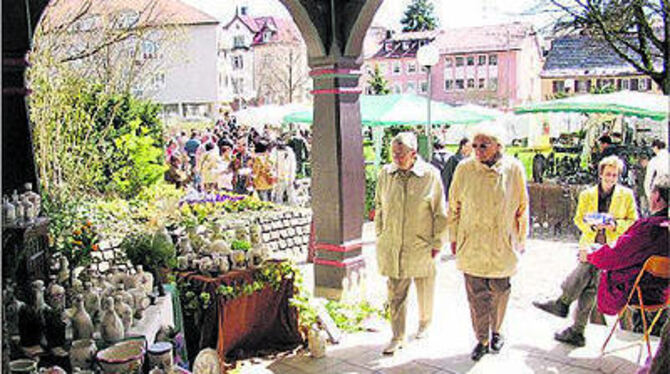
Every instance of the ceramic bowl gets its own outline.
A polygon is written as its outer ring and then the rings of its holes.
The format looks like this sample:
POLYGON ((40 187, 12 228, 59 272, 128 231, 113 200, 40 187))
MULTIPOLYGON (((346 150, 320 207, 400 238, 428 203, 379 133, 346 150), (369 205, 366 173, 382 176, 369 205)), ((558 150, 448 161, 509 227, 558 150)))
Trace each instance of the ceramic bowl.
POLYGON ((37 373, 37 362, 33 360, 27 359, 20 359, 9 362, 10 373, 14 374, 25 373, 37 373))
POLYGON ((145 350, 144 345, 144 341, 140 340, 130 340, 117 343, 110 347, 100 351, 96 354, 96 359, 100 365, 104 373, 140 373, 144 359, 145 350))

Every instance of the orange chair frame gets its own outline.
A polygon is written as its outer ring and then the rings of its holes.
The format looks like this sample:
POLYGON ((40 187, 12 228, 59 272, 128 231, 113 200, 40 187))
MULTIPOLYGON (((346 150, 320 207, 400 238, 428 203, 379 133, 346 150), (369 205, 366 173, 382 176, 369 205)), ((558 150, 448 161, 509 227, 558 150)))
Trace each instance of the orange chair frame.
POLYGON ((651 356, 651 348, 649 339, 649 335, 660 316, 663 310, 670 307, 670 296, 666 298, 665 303, 653 305, 644 305, 641 289, 639 283, 645 272, 653 275, 653 276, 670 280, 670 257, 662 256, 651 256, 645 262, 636 279, 625 306, 619 311, 617 319, 610 332, 601 349, 601 353, 605 354, 605 349, 613 334, 618 324, 627 309, 640 310, 642 316, 644 331, 644 340, 647 347, 648 355, 651 356), (651 324, 648 327, 645 312, 657 312, 651 324), (639 305, 631 304, 632 297, 637 293, 639 305))

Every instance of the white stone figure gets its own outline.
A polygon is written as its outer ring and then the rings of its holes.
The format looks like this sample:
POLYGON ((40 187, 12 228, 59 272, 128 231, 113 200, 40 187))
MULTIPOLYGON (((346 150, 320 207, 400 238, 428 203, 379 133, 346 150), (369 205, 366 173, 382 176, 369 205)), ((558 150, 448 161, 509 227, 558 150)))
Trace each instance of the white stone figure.
POLYGON ((104 302, 104 306, 100 331, 102 339, 108 343, 114 343, 124 338, 125 334, 124 326, 121 320, 115 310, 115 305, 113 297, 107 297, 104 302))
POLYGON ((89 339, 93 337, 94 329, 92 321, 84 305, 84 301, 82 295, 76 295, 74 298, 74 303, 75 313, 71 319, 72 323, 74 339, 76 340, 81 339, 89 339))
POLYGON ((146 294, 150 294, 153 289, 154 278, 152 274, 144 271, 142 265, 136 265, 136 273, 135 275, 137 287, 143 289, 146 294))
POLYGON ((123 324, 125 331, 128 331, 132 325, 133 321, 133 313, 132 309, 124 300, 122 296, 117 294, 114 299, 115 303, 115 310, 117 314, 120 318, 123 324))

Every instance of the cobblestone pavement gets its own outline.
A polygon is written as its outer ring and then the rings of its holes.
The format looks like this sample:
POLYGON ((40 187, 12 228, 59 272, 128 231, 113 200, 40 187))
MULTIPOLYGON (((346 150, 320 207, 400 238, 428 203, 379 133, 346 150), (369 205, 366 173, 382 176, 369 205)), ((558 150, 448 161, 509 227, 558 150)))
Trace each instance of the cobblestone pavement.
MULTIPOLYGON (((367 332, 346 335, 340 344, 328 346, 326 358, 315 359, 306 354, 299 354, 253 365, 245 363, 241 368, 243 372, 288 374, 317 373, 409 373, 413 374, 434 373, 591 373, 617 374, 634 373, 638 366, 638 354, 642 354, 640 363, 646 358, 646 348, 643 352, 637 347, 602 356, 599 350, 610 328, 591 324, 586 328, 586 347, 575 348, 553 341, 553 333, 569 325, 571 316, 563 319, 545 313, 531 306, 532 300, 541 300, 558 295, 561 281, 576 264, 577 244, 537 240, 529 240, 526 253, 520 258, 519 271, 512 279, 512 291, 502 332, 506 339, 506 345, 498 355, 488 354, 475 364, 468 356, 476 343, 472 329, 462 273, 457 270, 453 259, 445 255, 440 260, 438 267, 434 320, 429 337, 423 340, 409 339, 407 346, 393 356, 383 356, 381 352, 391 337, 390 326, 386 326, 379 332, 367 332)), ((386 296, 385 279, 377 275, 373 244, 363 248, 368 263, 364 294, 374 305, 381 305, 386 296)), ((417 308, 413 287, 409 296, 407 332, 410 337, 417 327, 417 308)), ((607 349, 621 347, 641 338, 637 334, 617 332, 607 349)), ((367 224, 364 237, 370 239, 370 228, 367 224)), ((652 353, 658 341, 653 338, 652 353)), ((308 267, 306 279, 311 281, 308 267)), ((608 316, 610 327, 614 320, 608 316)))

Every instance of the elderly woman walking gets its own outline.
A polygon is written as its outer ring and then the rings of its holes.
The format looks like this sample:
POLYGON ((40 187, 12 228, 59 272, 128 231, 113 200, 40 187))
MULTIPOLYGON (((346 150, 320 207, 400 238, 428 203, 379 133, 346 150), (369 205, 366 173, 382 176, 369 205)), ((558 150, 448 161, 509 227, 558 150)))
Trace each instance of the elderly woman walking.
POLYGON ((404 345, 407 296, 411 282, 415 284, 419 308, 419 329, 416 339, 425 337, 432 319, 435 276, 435 258, 446 241, 446 205, 439 172, 417 155, 417 141, 413 133, 403 131, 394 138, 391 145, 393 163, 383 167, 379 174, 375 198, 375 226, 377 237, 377 258, 380 274, 388 277, 388 298, 393 336, 391 342, 384 350, 383 354, 392 354, 404 345))
POLYGON ((456 167, 449 193, 449 206, 448 225, 452 252, 456 255, 458 268, 464 273, 466 290, 470 308, 472 323, 478 342, 471 354, 471 359, 476 361, 490 351, 497 353, 505 343, 500 331, 511 289, 510 278, 516 271, 517 257, 524 249, 528 226, 528 198, 524 168, 518 160, 504 154, 501 138, 494 129, 482 128, 474 132, 472 146, 476 157, 464 160, 456 167))

